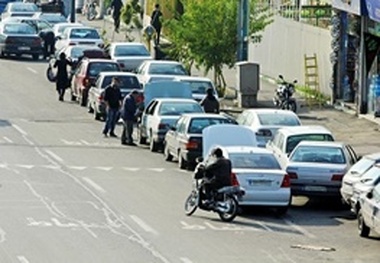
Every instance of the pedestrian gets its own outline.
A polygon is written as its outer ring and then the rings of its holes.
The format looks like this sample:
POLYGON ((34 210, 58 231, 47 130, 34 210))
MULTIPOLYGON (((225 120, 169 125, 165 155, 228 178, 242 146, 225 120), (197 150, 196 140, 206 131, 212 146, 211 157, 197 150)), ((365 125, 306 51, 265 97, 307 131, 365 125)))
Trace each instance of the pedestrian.
POLYGON ((123 6, 123 4, 122 0, 112 0, 110 8, 111 7, 113 10, 114 27, 114 31, 117 33, 119 33, 120 21, 121 10, 123 6))
POLYGON ((103 134, 106 138, 108 136, 108 132, 111 137, 118 137, 115 133, 115 127, 118 119, 120 115, 119 114, 121 103, 122 97, 119 86, 120 86, 120 81, 117 77, 113 77, 110 85, 109 85, 105 88, 104 95, 104 101, 106 105, 106 120, 105 125, 103 130, 103 134))
POLYGON ((200 103, 206 113, 219 113, 220 109, 220 107, 218 99, 215 97, 213 88, 208 88, 206 91, 206 96, 204 97, 200 103))
POLYGON ((55 61, 54 65, 52 67, 57 68, 56 83, 56 87, 59 97, 58 96, 59 101, 63 101, 64 99, 65 89, 70 86, 68 74, 67 69, 68 66, 72 66, 72 62, 66 58, 66 54, 63 52, 59 54, 59 59, 55 61))
POLYGON ((136 145, 133 141, 133 129, 136 118, 138 114, 137 107, 137 102, 139 95, 140 94, 138 90, 134 90, 124 98, 122 106, 121 117, 123 121, 123 130, 121 138, 121 144, 126 145, 136 146, 136 145))
POLYGON ((160 5, 158 4, 155 5, 155 9, 152 13, 151 18, 151 25, 155 28, 156 32, 155 45, 158 46, 160 42, 160 37, 162 25, 161 18, 163 15, 161 11, 160 10, 160 5))
POLYGON ((41 36, 44 41, 43 45, 44 47, 44 55, 45 59, 48 58, 55 53, 55 37, 54 32, 50 31, 46 31, 48 32, 41 32, 41 36))

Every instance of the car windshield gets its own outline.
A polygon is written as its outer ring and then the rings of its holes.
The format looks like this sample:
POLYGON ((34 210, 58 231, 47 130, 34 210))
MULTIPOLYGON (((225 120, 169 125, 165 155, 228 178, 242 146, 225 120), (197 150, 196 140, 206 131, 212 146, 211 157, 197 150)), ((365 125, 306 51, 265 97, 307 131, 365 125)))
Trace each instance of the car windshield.
POLYGON ((297 117, 293 116, 289 114, 273 113, 259 113, 257 114, 260 124, 262 125, 266 125, 285 126, 297 126, 301 125, 297 117))
MULTIPOLYGON (((182 80, 182 81, 190 84, 191 88, 193 94, 202 94, 202 95, 206 94, 206 92, 208 88, 212 88, 213 90, 213 86, 211 82, 209 81, 198 81, 186 80, 182 80)), ((214 93, 215 95, 215 90, 214 93)))
POLYGON ((24 35, 31 34, 35 34, 37 33, 35 29, 29 25, 27 24, 9 24, 4 26, 4 33, 7 34, 26 34, 24 35))
POLYGON ((87 57, 102 58, 103 54, 103 52, 101 49, 97 49, 94 45, 94 47, 82 46, 74 46, 76 47, 72 47, 71 52, 71 57, 74 58, 78 58, 84 54, 86 51, 86 53, 90 52, 99 56, 88 56, 87 54, 87 57))
POLYGON ((187 75, 187 73, 185 69, 182 65, 178 64, 171 63, 165 64, 162 63, 158 64, 152 63, 149 68, 149 74, 153 74, 170 75, 187 75))
POLYGON ((338 147, 328 146, 330 147, 324 146, 319 146, 303 145, 296 148, 294 152, 290 158, 290 161, 297 162, 325 163, 338 164, 346 164, 346 159, 343 152, 342 148, 338 147))
POLYGON ((49 22, 50 23, 54 24, 59 23, 66 22, 66 18, 60 14, 44 14, 40 16, 40 18, 45 20, 49 22))
POLYGON ((13 12, 37 12, 38 10, 38 9, 37 5, 29 3, 20 3, 16 4, 13 4, 10 9, 12 13, 13 12))
POLYGON ((203 112, 202 108, 201 107, 198 103, 178 102, 163 102, 160 107, 159 112, 160 115, 169 116, 167 115, 176 116, 181 115, 185 113, 199 113, 203 112))
POLYGON ((203 129, 207 127, 212 125, 219 124, 230 123, 230 121, 226 119, 220 118, 195 118, 191 120, 188 130, 188 133, 197 134, 202 134, 203 129))
POLYGON ((349 172, 353 175, 360 176, 373 166, 375 163, 375 161, 371 159, 366 158, 364 157, 352 166, 349 172))
POLYGON ((229 154, 229 159, 231 160, 232 166, 233 168, 244 169, 248 168, 253 169, 274 169, 278 170, 281 169, 279 164, 275 157, 271 154, 259 153, 255 153, 252 152, 248 153, 233 153, 229 154))
POLYGON ((78 28, 74 28, 70 33, 70 38, 75 39, 99 39, 100 37, 96 29, 78 28))
MULTIPOLYGON (((120 85, 119 88, 122 89, 141 89, 141 87, 137 77, 133 76, 123 76, 117 75, 117 77, 120 81, 120 85)), ((115 76, 108 76, 104 77, 101 87, 103 89, 109 85, 111 84, 112 78, 115 76)))
POLYGON ((101 72, 105 72, 120 71, 118 64, 114 63, 110 63, 92 62, 94 63, 90 63, 89 69, 89 73, 90 77, 95 77, 101 72))
POLYGON ((150 54, 148 50, 142 45, 117 45, 115 48, 115 56, 150 56, 150 54))
POLYGON ((286 147, 286 153, 289 153, 293 151, 293 150, 300 142, 305 140, 310 141, 334 141, 333 137, 329 134, 300 134, 302 135, 297 135, 289 136, 287 140, 286 147))

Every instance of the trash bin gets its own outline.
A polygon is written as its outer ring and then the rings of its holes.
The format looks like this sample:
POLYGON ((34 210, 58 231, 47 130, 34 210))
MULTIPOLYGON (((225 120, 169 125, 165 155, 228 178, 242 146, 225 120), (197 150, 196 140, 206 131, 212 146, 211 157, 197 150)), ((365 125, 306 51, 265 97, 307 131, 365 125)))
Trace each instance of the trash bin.
POLYGON ((236 62, 237 72, 237 83, 236 85, 238 101, 238 107, 249 108, 256 107, 258 106, 257 101, 258 93, 260 89, 260 71, 259 64, 248 62, 236 62))

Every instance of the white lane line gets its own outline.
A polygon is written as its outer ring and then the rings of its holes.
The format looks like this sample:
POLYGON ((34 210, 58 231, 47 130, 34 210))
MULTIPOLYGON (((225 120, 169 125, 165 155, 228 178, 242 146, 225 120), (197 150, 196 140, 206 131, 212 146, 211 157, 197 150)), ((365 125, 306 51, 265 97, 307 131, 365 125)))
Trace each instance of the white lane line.
POLYGON ((20 255, 21 256, 17 256, 17 259, 22 263, 29 263, 29 262, 25 257, 20 255))
POLYGON ((9 143, 13 143, 13 141, 7 137, 5 136, 2 138, 9 143))
POLYGON ((158 235, 158 232, 151 227, 140 218, 135 215, 130 215, 131 219, 143 229, 144 231, 149 232, 153 234, 158 235))
POLYGON ((114 168, 112 167, 95 167, 95 169, 106 171, 110 171, 114 168))
POLYGON ((84 177, 82 179, 96 190, 103 193, 106 193, 106 191, 100 186, 90 179, 91 178, 84 177))
POLYGON ((162 168, 148 168, 148 170, 156 172, 162 172, 166 169, 162 168))
POLYGON ((84 170, 88 168, 85 166, 66 166, 70 169, 79 170, 84 170))
POLYGON ((25 136, 27 135, 27 133, 17 125, 16 124, 12 124, 12 127, 15 129, 20 133, 25 136))
POLYGON ((6 241, 5 235, 6 237, 6 233, 1 227, 0 230, 0 243, 2 243, 6 241))
POLYGON ((284 219, 284 222, 288 225, 295 229, 299 232, 300 232, 304 235, 310 238, 311 238, 315 239, 316 237, 316 236, 309 232, 304 228, 301 228, 303 227, 297 225, 286 219, 284 219))
POLYGON ((127 167, 123 167, 123 169, 127 171, 131 171, 135 172, 140 170, 142 168, 137 168, 127 167))
POLYGON ((28 165, 18 164, 15 166, 22 168, 29 169, 31 169, 35 166, 33 165, 28 165))
POLYGON ((35 74, 38 74, 38 72, 32 68, 31 67, 27 67, 28 70, 35 74))
POLYGON ((90 143, 84 140, 81 140, 79 141, 86 145, 90 145, 90 143))
POLYGON ((181 262, 186 263, 191 263, 193 262, 189 259, 185 257, 182 257, 180 258, 181 262))
POLYGON ((47 153, 53 158, 57 161, 61 163, 65 162, 63 160, 63 159, 56 154, 50 150, 45 150, 46 152, 47 153))

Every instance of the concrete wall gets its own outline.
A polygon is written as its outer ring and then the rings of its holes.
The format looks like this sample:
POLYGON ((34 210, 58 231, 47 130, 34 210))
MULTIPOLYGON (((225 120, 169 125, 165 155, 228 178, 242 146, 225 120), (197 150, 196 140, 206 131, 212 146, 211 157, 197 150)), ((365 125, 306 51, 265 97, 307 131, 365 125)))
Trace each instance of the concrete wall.
POLYGON ((332 67, 329 59, 331 51, 331 36, 329 30, 312 26, 276 16, 274 22, 265 29, 262 41, 258 44, 250 44, 249 51, 249 60, 260 64, 261 74, 275 78, 281 73, 287 80, 297 79, 300 84, 304 84, 305 80, 304 57, 305 54, 310 55, 317 54, 319 71, 320 91, 327 95, 331 95, 331 90, 329 86, 330 79, 332 75, 332 67))

